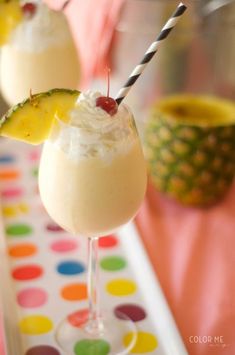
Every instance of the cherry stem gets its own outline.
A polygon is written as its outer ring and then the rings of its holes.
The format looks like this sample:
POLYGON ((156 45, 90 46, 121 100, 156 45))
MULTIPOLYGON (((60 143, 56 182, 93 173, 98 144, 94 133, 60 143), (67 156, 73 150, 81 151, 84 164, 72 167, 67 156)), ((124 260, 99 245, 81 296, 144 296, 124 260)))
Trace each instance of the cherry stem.
POLYGON ((29 94, 30 102, 32 102, 33 98, 32 88, 30 88, 29 94))
POLYGON ((107 96, 109 99, 110 89, 110 70, 111 72, 110 68, 107 68, 107 96))

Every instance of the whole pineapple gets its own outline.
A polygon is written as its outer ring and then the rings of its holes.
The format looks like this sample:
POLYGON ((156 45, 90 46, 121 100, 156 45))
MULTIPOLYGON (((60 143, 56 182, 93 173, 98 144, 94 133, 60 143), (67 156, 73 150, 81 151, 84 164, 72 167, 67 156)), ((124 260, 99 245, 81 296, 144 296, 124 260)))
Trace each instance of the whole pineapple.
POLYGON ((153 105, 145 133, 145 152, 152 181, 157 189, 184 204, 196 206, 206 206, 214 203, 224 196, 235 175, 235 104, 229 101, 211 97, 183 95, 168 97, 153 105))

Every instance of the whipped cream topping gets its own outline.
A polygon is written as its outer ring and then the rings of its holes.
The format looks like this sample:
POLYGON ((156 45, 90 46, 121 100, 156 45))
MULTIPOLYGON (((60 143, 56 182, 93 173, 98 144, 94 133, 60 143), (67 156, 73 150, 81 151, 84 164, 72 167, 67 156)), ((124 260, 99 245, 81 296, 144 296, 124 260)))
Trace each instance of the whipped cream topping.
POLYGON ((39 52, 49 47, 63 44, 63 43, 68 41, 72 41, 72 39, 67 21, 64 14, 62 12, 54 11, 48 8, 47 5, 37 1, 31 1, 36 4, 37 8, 35 15, 31 17, 26 15, 21 23, 17 27, 13 32, 8 44, 20 50, 24 50, 30 52, 39 52))
POLYGON ((96 99, 103 95, 97 92, 88 91, 79 95, 75 108, 70 113, 71 120, 69 125, 64 125, 55 140, 55 144, 59 146, 65 153, 70 155, 71 158, 78 160, 85 157, 98 157, 108 161, 112 160, 113 156, 118 153, 123 154, 131 148, 136 138, 136 132, 133 123, 132 115, 124 105, 120 105, 117 113, 113 116, 111 116, 101 108, 96 106, 96 99))

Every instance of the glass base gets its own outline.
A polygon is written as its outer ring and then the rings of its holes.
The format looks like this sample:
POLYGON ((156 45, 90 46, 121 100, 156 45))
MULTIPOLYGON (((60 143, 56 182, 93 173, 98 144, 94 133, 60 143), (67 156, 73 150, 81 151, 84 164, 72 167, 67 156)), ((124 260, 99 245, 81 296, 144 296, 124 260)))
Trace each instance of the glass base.
POLYGON ((102 312, 102 317, 98 320, 88 320, 88 310, 80 310, 70 315, 60 323, 56 331, 55 337, 58 345, 67 355, 124 355, 128 354, 135 344, 137 339, 137 331, 135 323, 125 315, 120 313, 115 315, 110 312, 102 312))

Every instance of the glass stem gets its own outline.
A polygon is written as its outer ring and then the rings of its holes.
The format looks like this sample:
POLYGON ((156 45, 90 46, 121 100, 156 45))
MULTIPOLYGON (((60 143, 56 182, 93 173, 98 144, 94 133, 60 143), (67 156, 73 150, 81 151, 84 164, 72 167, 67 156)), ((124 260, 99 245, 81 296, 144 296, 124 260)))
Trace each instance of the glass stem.
POLYGON ((98 238, 89 238, 88 241, 88 278, 87 282, 88 288, 88 296, 89 318, 89 324, 90 332, 94 333, 98 332, 99 334, 102 330, 102 324, 100 315, 99 302, 99 276, 98 253, 98 238))

